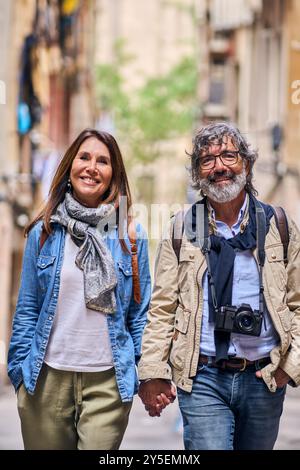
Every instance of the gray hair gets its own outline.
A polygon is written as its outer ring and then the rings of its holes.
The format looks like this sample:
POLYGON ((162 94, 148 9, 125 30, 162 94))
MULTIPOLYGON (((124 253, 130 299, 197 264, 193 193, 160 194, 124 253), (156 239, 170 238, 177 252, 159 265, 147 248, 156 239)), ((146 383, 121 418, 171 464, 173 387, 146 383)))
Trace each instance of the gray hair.
POLYGON ((249 193, 256 195, 258 194, 252 183, 253 177, 253 166, 258 156, 257 151, 251 148, 251 146, 243 136, 239 130, 234 124, 225 122, 219 122, 215 123, 212 123, 200 129, 196 134, 193 140, 193 146, 192 153, 188 154, 191 158, 191 163, 190 172, 193 182, 192 187, 197 190, 200 190, 199 179, 200 181, 200 159, 204 152, 207 152, 209 148, 212 144, 220 144, 224 143, 224 137, 230 137, 234 145, 243 159, 249 162, 249 173, 246 180, 245 190, 249 193))

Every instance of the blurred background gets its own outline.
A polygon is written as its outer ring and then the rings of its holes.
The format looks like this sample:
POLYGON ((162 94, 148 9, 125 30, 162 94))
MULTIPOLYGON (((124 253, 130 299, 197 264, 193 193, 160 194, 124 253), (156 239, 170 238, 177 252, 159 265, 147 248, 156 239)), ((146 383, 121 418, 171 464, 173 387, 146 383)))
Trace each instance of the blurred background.
MULTIPOLYGON (((216 120, 233 120, 259 151, 259 159, 256 165, 255 182, 261 199, 270 203, 284 206, 295 220, 300 224, 300 28, 300 0, 0 0, 0 412, 0 449, 22 448, 14 393, 8 384, 6 372, 7 347, 18 288, 24 241, 23 234, 24 227, 46 198, 54 171, 65 149, 83 128, 90 126, 113 133, 119 142, 128 171, 135 202, 147 204, 168 204, 192 202, 197 198, 190 186, 186 168, 189 162, 185 152, 190 150, 193 134, 202 124, 216 120)), ((171 405, 160 419, 150 419, 136 400, 123 447, 134 449, 167 449, 182 448, 182 431, 176 405, 171 405)), ((298 390, 289 390, 277 448, 300 449, 300 435, 297 426, 300 416, 300 395, 298 390)), ((157 240, 150 240, 152 262, 157 240)))

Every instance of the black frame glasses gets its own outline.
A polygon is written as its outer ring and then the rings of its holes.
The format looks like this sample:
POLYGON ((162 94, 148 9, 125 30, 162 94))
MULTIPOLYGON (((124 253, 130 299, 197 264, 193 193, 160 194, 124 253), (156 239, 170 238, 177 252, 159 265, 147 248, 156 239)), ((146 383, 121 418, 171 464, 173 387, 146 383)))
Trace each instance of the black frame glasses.
POLYGON ((223 165, 227 167, 235 165, 237 163, 239 156, 239 151, 235 151, 231 150, 232 151, 225 151, 217 155, 207 155, 203 157, 200 158, 200 168, 205 170, 212 169, 215 167, 216 163, 216 158, 220 158, 221 161, 223 165))

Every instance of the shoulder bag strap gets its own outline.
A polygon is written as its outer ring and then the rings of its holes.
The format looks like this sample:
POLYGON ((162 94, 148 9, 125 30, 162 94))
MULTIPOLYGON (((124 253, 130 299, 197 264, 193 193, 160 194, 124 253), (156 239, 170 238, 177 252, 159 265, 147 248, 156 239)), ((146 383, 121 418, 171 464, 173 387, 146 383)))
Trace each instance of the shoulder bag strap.
POLYGON ((141 303, 141 296, 140 285, 139 274, 138 261, 137 250, 136 235, 133 237, 129 237, 131 248, 131 259, 133 278, 133 287, 134 301, 139 304, 141 303))

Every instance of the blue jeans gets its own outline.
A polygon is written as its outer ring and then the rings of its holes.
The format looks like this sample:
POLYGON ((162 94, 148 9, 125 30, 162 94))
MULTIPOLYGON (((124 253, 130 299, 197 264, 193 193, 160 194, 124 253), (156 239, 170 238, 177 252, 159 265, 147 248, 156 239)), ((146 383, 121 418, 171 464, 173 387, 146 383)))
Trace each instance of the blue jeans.
POLYGON ((193 384, 192 392, 188 393, 178 388, 178 400, 183 419, 185 450, 267 450, 273 448, 278 434, 280 417, 282 413, 286 387, 280 388, 274 393, 270 392, 263 380, 255 377, 255 366, 251 365, 244 371, 225 370, 201 364, 193 384))

